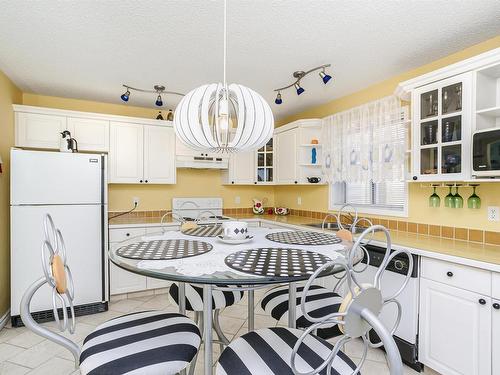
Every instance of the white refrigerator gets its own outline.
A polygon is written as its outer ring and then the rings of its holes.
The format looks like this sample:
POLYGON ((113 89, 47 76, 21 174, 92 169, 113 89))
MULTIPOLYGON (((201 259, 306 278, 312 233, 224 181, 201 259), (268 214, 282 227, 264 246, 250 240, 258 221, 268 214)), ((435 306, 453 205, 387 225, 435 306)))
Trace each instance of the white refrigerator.
MULTIPOLYGON (((13 149, 11 151, 11 317, 14 325, 19 325, 20 303, 23 294, 30 284, 43 275, 41 263, 41 247, 44 239, 43 220, 47 212, 51 215, 57 228, 61 230, 66 245, 67 261, 73 275, 75 291, 75 308, 77 315, 107 310, 108 295, 108 277, 106 244, 107 240, 107 201, 106 156, 99 154, 67 153, 13 149)), ((32 301, 31 312, 41 320, 49 319, 52 308, 51 290, 47 284, 38 291, 32 301)))

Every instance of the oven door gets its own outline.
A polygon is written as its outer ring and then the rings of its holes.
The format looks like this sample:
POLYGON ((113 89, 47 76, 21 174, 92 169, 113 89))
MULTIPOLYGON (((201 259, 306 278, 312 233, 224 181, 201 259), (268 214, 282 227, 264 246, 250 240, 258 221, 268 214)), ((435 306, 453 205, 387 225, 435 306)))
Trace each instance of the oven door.
POLYGON ((473 138, 473 154, 472 159, 473 171, 473 175, 478 176, 490 176, 488 177, 500 176, 500 129, 489 129, 474 133, 473 138))

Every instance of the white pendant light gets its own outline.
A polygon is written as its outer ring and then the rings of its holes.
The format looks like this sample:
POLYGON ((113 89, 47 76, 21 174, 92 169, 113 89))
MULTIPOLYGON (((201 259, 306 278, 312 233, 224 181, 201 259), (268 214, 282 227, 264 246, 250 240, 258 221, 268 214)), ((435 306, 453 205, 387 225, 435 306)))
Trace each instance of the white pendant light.
POLYGON ((244 86, 237 84, 227 84, 226 80, 227 40, 227 0, 224 0, 224 70, 223 83, 218 83, 203 85, 191 91, 179 102, 174 115, 174 128, 179 139, 188 147, 198 150, 222 152, 235 152, 259 149, 266 144, 272 136, 274 128, 274 119, 270 106, 258 93, 244 86))

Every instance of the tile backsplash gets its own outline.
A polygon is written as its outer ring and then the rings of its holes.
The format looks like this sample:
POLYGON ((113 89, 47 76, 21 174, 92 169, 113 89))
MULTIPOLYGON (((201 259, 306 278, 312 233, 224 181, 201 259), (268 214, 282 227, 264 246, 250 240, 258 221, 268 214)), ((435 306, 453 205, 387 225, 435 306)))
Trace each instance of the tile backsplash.
MULTIPOLYGON (((491 244, 496 245, 500 245, 500 232, 486 231, 457 227, 433 225, 422 223, 409 222, 404 220, 395 220, 373 217, 365 217, 375 224, 379 224, 384 226, 391 230, 427 235, 444 238, 491 244)), ((122 216, 122 218, 160 218, 169 211, 167 210, 159 210, 157 211, 135 211, 122 216)), ((328 213, 324 212, 290 209, 290 215, 322 220, 328 213)), ((235 215, 252 215, 252 207, 246 208, 223 208, 223 214, 228 216, 235 215)), ((109 219, 123 212, 109 212, 109 219)), ((330 217, 328 221, 334 221, 334 217, 330 217)), ((270 208, 266 208, 265 210, 266 214, 270 208)))

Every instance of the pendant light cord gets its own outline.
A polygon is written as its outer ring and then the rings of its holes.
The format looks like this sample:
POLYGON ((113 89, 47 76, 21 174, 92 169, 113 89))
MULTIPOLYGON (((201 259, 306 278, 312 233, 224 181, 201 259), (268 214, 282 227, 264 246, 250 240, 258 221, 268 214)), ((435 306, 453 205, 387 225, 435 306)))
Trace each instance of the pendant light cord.
POLYGON ((223 77, 224 87, 228 86, 227 85, 226 78, 226 70, 227 50, 227 0, 224 0, 224 28, 223 57, 223 77))

